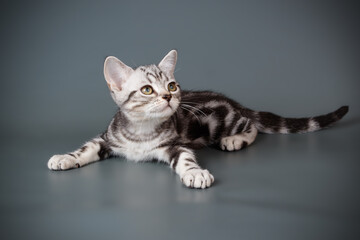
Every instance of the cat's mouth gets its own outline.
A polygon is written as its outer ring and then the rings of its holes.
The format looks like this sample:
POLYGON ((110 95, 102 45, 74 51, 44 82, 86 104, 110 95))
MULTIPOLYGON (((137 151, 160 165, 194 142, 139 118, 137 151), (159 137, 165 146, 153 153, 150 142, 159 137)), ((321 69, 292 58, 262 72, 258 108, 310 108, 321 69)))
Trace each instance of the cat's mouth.
POLYGON ((162 112, 168 109, 171 109, 172 111, 172 108, 170 104, 171 103, 167 103, 167 104, 160 108, 155 111, 156 112, 162 112))
POLYGON ((149 112, 151 113, 165 113, 170 111, 173 112, 174 108, 174 106, 171 106, 171 105, 169 102, 165 104, 161 104, 161 106, 159 106, 154 109, 149 112))

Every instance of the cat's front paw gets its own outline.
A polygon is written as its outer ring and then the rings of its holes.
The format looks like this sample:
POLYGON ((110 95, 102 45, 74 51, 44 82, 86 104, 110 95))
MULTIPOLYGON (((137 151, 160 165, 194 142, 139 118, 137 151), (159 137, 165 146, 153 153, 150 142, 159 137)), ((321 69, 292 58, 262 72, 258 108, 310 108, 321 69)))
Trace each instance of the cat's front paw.
POLYGON ((204 169, 191 169, 180 175, 181 180, 185 186, 195 188, 201 188, 203 189, 207 187, 210 187, 211 185, 214 181, 214 177, 210 174, 208 170, 204 169))
POLYGON ((55 155, 49 159, 48 164, 47 164, 49 169, 54 170, 65 170, 73 168, 77 168, 81 166, 80 165, 76 160, 75 157, 72 156, 68 154, 63 154, 65 155, 55 155))

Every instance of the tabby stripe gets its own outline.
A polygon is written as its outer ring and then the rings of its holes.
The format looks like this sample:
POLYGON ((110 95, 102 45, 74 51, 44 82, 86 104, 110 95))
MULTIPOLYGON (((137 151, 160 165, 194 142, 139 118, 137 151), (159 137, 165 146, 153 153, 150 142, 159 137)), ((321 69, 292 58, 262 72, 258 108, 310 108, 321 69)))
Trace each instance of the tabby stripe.
POLYGON ((161 78, 160 78, 159 74, 155 71, 156 78, 159 82, 161 78))
POLYGON ((82 146, 79 151, 81 152, 79 153, 82 153, 86 151, 87 147, 88 146, 82 146))
POLYGON ((196 162, 194 159, 186 158, 183 160, 188 161, 193 163, 197 163, 196 162))
POLYGON ((239 120, 240 116, 238 112, 234 112, 236 113, 234 114, 231 122, 228 128, 228 129, 227 135, 229 136, 233 134, 230 134, 234 131, 233 130, 235 127, 237 123, 237 120, 239 120))
POLYGON ((161 70, 159 73, 160 79, 164 79, 163 78, 165 75, 165 80, 168 81, 169 79, 165 74, 164 76, 161 70))
POLYGON ((183 153, 177 148, 171 148, 173 149, 168 149, 168 152, 170 156, 170 163, 171 167, 175 170, 181 153, 183 153))
POLYGON ((97 153, 100 159, 101 160, 106 158, 109 157, 111 150, 107 143, 105 142, 102 142, 98 143, 100 146, 100 148, 98 152, 99 153, 97 153))
POLYGON ((313 120, 314 120, 318 123, 320 128, 323 128, 328 126, 339 119, 342 118, 343 114, 344 110, 346 114, 346 112, 348 111, 341 108, 336 111, 332 113, 329 113, 325 115, 314 117, 313 120))
POLYGON ((149 72, 146 73, 147 79, 151 82, 149 83, 153 83, 151 79, 150 80, 149 75, 152 76, 156 81, 157 79, 157 77, 153 74, 149 72))
POLYGON ((164 143, 163 143, 156 147, 157 148, 161 148, 166 147, 173 146, 181 140, 181 138, 180 137, 176 137, 176 138, 171 139, 164 143))
POLYGON ((285 125, 289 132, 291 133, 295 133, 305 131, 308 129, 308 125, 309 119, 307 118, 285 118, 285 125))
POLYGON ((122 105, 124 105, 130 101, 130 100, 137 91, 132 91, 129 95, 128 97, 122 105))
POLYGON ((143 138, 134 138, 132 133, 126 131, 126 129, 124 129, 120 128, 120 131, 123 137, 130 141, 137 142, 142 142, 151 141, 156 138, 160 135, 160 132, 157 132, 146 136, 146 138, 142 137, 143 138))
POLYGON ((214 133, 213 134, 213 138, 214 140, 218 140, 222 135, 223 134, 225 125, 223 121, 221 120, 225 119, 225 118, 229 112, 227 108, 224 106, 218 106, 213 109, 216 116, 217 120, 220 120, 219 123, 215 129, 214 133))
POLYGON ((195 169, 200 169, 200 167, 196 166, 198 167, 192 167, 185 170, 187 171, 195 169))
POLYGON ((279 116, 269 112, 258 112, 259 121, 261 125, 262 125, 264 129, 269 128, 274 132, 278 132, 281 127, 282 117, 279 116))
POLYGON ((250 133, 251 133, 251 126, 252 126, 249 119, 247 120, 247 124, 243 131, 243 132, 250 133))
POLYGON ((133 109, 138 108, 143 106, 149 103, 147 102, 143 102, 145 103, 141 103, 134 106, 132 106, 132 110, 135 110, 133 109))
POLYGON ((238 127, 236 131, 236 133, 241 133, 245 127, 245 126, 247 123, 247 121, 243 118, 242 117, 241 122, 238 127))

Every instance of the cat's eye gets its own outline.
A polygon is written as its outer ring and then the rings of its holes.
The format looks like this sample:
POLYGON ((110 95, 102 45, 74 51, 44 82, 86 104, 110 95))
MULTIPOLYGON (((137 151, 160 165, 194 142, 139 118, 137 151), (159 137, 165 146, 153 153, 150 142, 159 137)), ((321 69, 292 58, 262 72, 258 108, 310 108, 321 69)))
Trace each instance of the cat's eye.
POLYGON ((172 82, 168 84, 168 90, 173 92, 177 90, 177 87, 175 82, 172 82))
POLYGON ((141 92, 146 95, 149 95, 153 93, 153 88, 150 86, 145 86, 141 88, 141 92))

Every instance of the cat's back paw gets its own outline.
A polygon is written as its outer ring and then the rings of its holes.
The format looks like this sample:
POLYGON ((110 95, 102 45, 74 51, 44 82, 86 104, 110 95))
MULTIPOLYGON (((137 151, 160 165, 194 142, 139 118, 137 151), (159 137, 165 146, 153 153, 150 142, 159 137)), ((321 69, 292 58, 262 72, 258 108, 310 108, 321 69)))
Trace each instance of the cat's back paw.
POLYGON ((195 188, 201 188, 203 189, 211 186, 211 185, 214 181, 214 177, 210 174, 208 170, 204 169, 192 169, 185 172, 185 173, 180 176, 182 183, 188 187, 195 188))
POLYGON ((68 154, 63 154, 65 155, 55 155, 50 158, 47 165, 49 169, 54 170, 65 170, 73 168, 77 168, 80 167, 79 163, 77 163, 76 158, 68 154))
POLYGON ((220 148, 225 151, 234 151, 239 150, 245 148, 248 144, 248 140, 243 136, 239 134, 240 135, 235 135, 222 138, 220 144, 220 148))

